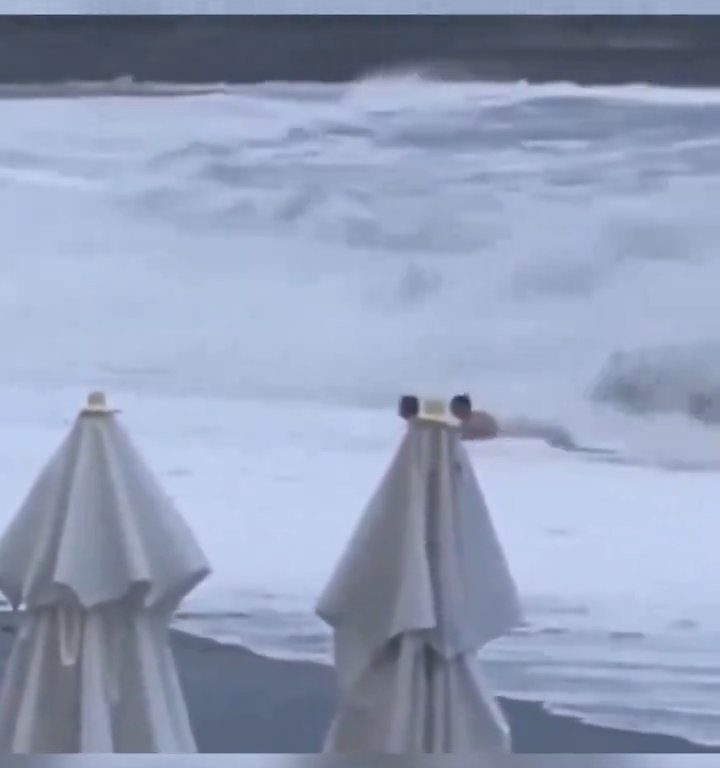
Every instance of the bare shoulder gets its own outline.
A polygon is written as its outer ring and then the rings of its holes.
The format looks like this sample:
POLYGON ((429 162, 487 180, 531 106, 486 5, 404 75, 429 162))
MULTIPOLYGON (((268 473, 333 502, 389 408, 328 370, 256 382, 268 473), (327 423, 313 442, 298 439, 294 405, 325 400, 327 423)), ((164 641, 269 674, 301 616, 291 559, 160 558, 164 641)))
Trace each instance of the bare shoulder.
POLYGON ((485 411, 474 411, 471 417, 462 427, 462 434, 465 439, 489 439, 497 436, 499 431, 497 420, 489 413, 485 411))

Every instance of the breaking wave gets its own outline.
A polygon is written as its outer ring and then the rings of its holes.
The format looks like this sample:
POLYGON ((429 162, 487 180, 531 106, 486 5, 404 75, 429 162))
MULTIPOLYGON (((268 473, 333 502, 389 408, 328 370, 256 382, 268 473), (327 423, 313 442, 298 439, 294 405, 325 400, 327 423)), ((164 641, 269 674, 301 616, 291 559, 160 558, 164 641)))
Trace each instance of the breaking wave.
POLYGON ((634 414, 661 413, 678 413, 710 425, 720 424, 720 342, 710 344, 694 345, 683 347, 652 348, 629 353, 617 353, 612 356, 602 371, 592 390, 592 397, 601 402, 609 402, 634 414))
POLYGON ((715 202, 720 192, 720 163, 716 130, 720 114, 720 92, 629 86, 620 88, 428 81, 419 76, 385 77, 347 85, 293 84, 235 87, 219 94, 178 99, 60 99, 3 101, 5 144, 0 159, 0 198, 4 238, 13 245, 1 258, 0 309, 6 378, 118 383, 136 388, 235 397, 309 399, 388 407, 399 391, 473 391, 476 400, 505 417, 529 416, 580 438, 603 429, 633 434, 650 414, 686 417, 687 440, 717 421, 716 316, 720 231, 715 202))

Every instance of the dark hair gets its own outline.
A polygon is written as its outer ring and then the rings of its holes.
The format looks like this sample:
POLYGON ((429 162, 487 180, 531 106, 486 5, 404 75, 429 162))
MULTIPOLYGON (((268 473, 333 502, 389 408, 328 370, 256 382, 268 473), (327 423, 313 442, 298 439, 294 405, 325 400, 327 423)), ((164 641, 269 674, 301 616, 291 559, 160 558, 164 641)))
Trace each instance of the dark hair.
POLYGON ((472 402, 470 396, 466 393, 458 394, 453 397, 450 403, 450 408, 453 412, 459 409, 463 409, 472 410, 472 402))
POLYGON ((407 419, 415 417, 419 414, 420 406, 418 396, 404 395, 399 400, 398 412, 401 418, 407 419))

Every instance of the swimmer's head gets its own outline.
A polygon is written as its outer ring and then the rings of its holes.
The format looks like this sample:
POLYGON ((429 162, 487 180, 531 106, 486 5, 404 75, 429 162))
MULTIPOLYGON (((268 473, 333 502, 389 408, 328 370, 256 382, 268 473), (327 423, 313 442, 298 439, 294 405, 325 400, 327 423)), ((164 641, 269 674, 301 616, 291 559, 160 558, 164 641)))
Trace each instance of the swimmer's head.
POLYGON ((454 396, 450 402, 450 411, 454 417, 462 421, 464 421, 470 418, 472 414, 472 402, 470 396, 467 394, 459 394, 454 396))
POLYGON ((419 414, 420 406, 418 397, 410 395, 405 395, 400 398, 398 409, 398 412, 401 418, 408 420, 415 417, 419 414))

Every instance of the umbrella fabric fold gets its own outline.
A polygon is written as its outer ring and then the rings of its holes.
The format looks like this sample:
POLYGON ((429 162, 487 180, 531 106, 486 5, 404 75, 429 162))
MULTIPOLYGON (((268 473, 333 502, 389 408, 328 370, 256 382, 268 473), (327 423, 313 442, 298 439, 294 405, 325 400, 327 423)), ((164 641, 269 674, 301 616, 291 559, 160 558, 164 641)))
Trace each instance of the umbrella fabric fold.
POLYGON ((83 413, 37 480, 0 542, 0 588, 14 607, 24 607, 26 615, 9 659, 0 693, 0 750, 15 753, 136 752, 194 752, 196 748, 168 639, 168 626, 175 609, 184 596, 210 573, 209 564, 189 529, 150 472, 115 416, 109 413, 83 413))
POLYGON ((482 676, 476 653, 487 643, 511 631, 523 621, 517 591, 468 456, 455 428, 416 420, 412 422, 388 470, 366 510, 317 607, 318 615, 334 628, 335 662, 341 689, 341 701, 326 743, 327 752, 430 753, 500 751, 509 749, 509 729, 482 676))

